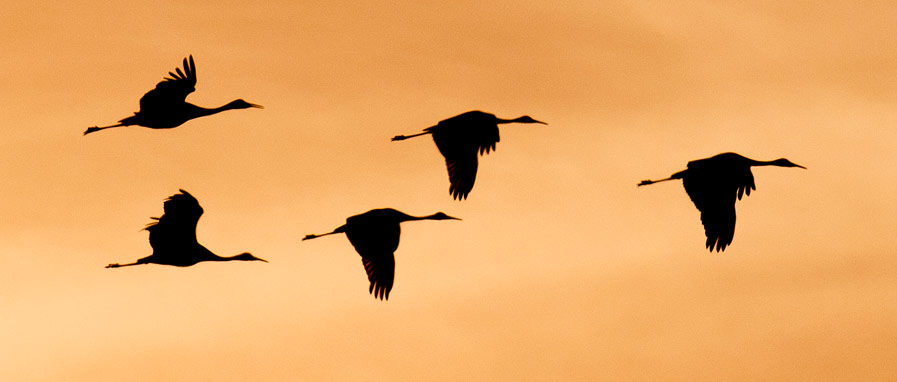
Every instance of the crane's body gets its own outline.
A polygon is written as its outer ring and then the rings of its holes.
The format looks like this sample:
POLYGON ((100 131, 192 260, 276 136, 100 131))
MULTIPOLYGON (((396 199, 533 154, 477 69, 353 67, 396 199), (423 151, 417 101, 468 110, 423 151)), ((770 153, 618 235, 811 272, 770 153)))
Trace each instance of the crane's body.
POLYGON ((382 300, 388 298, 394 282, 395 264, 394 253, 398 246, 401 232, 400 223, 405 221, 422 220, 444 220, 448 219, 461 220, 439 212, 435 214, 421 217, 412 216, 390 208, 372 209, 367 212, 347 218, 345 224, 328 233, 318 235, 310 234, 301 240, 308 240, 323 236, 340 233, 345 233, 350 242, 361 257, 366 272, 370 283, 369 293, 382 300))
POLYGON ((771 161, 758 161, 730 152, 716 155, 712 157, 688 162, 687 169, 675 173, 668 178, 657 180, 645 180, 637 185, 641 186, 676 179, 682 179, 685 190, 696 207, 701 213, 701 218, 707 239, 704 245, 710 250, 723 251, 733 241, 736 219, 735 202, 756 189, 751 167, 756 166, 805 167, 795 164, 784 158, 771 161))
POLYGON ((250 261, 255 260, 267 262, 248 253, 244 253, 230 257, 220 257, 198 243, 196 236, 196 227, 203 210, 196 199, 183 189, 179 193, 170 197, 163 203, 164 211, 162 216, 146 226, 145 230, 149 231, 149 241, 153 251, 152 255, 139 259, 135 263, 123 264, 110 264, 105 268, 114 268, 144 264, 157 264, 184 267, 191 266, 202 261, 228 261, 237 260, 250 261))
POLYGON ((154 129, 170 129, 181 125, 189 120, 218 113, 227 110, 251 108, 262 108, 261 105, 249 103, 241 99, 237 99, 217 108, 206 108, 194 105, 185 101, 186 97, 194 91, 197 79, 194 60, 191 55, 183 60, 184 71, 176 67, 176 73, 168 72, 171 77, 167 77, 140 99, 140 110, 133 115, 120 120, 118 124, 101 127, 94 126, 87 129, 84 135, 105 129, 124 126, 137 125, 154 129))
POLYGON ((456 199, 466 199, 474 186, 478 165, 478 155, 485 155, 495 150, 500 138, 498 125, 509 123, 530 123, 547 124, 527 116, 523 116, 515 119, 501 119, 492 114, 479 111, 470 111, 441 121, 436 125, 424 129, 423 132, 407 136, 401 135, 393 137, 393 141, 403 140, 414 137, 430 134, 434 141, 441 155, 445 158, 450 184, 449 193, 456 199))

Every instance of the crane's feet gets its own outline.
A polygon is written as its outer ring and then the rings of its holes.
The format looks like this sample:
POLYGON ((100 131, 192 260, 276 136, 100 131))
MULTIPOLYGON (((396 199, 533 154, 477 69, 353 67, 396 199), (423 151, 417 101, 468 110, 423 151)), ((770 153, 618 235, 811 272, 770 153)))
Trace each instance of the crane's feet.
POLYGON ((90 127, 86 129, 86 131, 82 134, 86 135, 93 132, 101 130, 100 129, 100 128, 96 126, 92 127, 90 127))
POLYGON ((398 141, 407 139, 409 137, 407 137, 403 135, 397 135, 392 138, 391 141, 398 141))
POLYGON ((313 234, 308 234, 301 240, 303 241, 316 238, 319 237, 313 234))
POLYGON ((655 183, 655 181, 649 180, 644 180, 637 184, 637 186, 649 185, 655 183))
POLYGON ((121 265, 117 263, 113 263, 106 266, 105 268, 116 268, 121 267, 121 265))

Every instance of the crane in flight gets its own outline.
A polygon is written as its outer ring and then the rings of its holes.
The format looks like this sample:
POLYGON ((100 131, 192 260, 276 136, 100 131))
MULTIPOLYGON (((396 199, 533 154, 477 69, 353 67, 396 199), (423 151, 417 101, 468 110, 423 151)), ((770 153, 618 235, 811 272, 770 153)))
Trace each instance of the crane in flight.
POLYGON ((400 223, 405 221, 426 220, 462 220, 439 212, 426 216, 411 216, 392 208, 372 209, 367 212, 347 218, 345 224, 328 233, 315 235, 311 234, 305 236, 302 241, 339 233, 345 233, 347 237, 361 258, 370 283, 369 292, 376 298, 388 300, 389 294, 393 286, 395 270, 395 262, 394 253, 398 246, 400 237, 400 223))
POLYGON ((723 251, 733 241, 736 219, 735 202, 756 189, 751 167, 756 166, 770 166, 807 168, 791 162, 785 158, 769 161, 757 161, 728 151, 711 157, 688 162, 687 169, 678 172, 665 179, 655 180, 644 180, 636 185, 641 186, 676 179, 681 179, 686 192, 701 214, 701 219, 707 239, 705 245, 710 251, 723 251))
POLYGON ((479 111, 469 111, 453 117, 440 121, 436 125, 426 128, 420 133, 409 135, 400 135, 393 137, 391 141, 398 141, 424 135, 431 134, 436 145, 445 160, 450 182, 449 192, 455 200, 466 199, 474 186, 478 165, 478 155, 484 155, 495 149, 500 139, 498 125, 510 123, 527 123, 548 124, 525 115, 514 119, 501 119, 492 114, 479 111))
POLYGON ((106 268, 116 268, 144 264, 158 264, 184 267, 191 266, 203 261, 267 261, 253 256, 249 252, 230 257, 220 257, 198 243, 196 236, 196 229, 197 223, 203 211, 196 198, 181 188, 179 194, 174 195, 165 200, 163 207, 164 211, 163 215, 143 228, 149 232, 149 242, 154 251, 151 255, 140 259, 133 263, 123 264, 116 263, 107 265, 106 268))
POLYGON ((120 120, 118 124, 100 127, 95 126, 87 128, 84 135, 105 129, 124 126, 137 125, 155 129, 165 129, 177 127, 189 120, 218 113, 227 110, 253 108, 264 108, 260 105, 254 104, 238 99, 216 108, 206 108, 194 105, 185 101, 186 97, 195 90, 195 86, 197 81, 195 64, 191 54, 189 60, 185 57, 183 61, 184 71, 177 67, 174 72, 169 72, 170 77, 166 77, 151 90, 144 94, 139 101, 140 109, 133 115, 120 120))

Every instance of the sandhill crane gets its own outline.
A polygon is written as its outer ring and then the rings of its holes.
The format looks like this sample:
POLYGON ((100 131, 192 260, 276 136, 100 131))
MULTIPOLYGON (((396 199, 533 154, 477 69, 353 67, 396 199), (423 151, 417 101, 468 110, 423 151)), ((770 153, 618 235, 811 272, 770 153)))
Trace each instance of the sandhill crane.
POLYGON ((400 237, 400 223, 405 221, 424 220, 445 220, 449 219, 462 220, 439 212, 432 215, 418 217, 409 215, 391 208, 371 210, 367 212, 347 218, 345 224, 328 233, 318 235, 310 234, 304 237, 302 241, 338 233, 345 233, 351 243, 361 257, 370 283, 369 291, 374 297, 382 300, 387 299, 393 286, 395 267, 394 253, 398 246, 400 237))
POLYGON ((120 120, 118 124, 101 127, 90 127, 85 131, 84 135, 105 129, 123 126, 137 125, 155 129, 165 129, 177 127, 189 120, 218 113, 227 110, 251 108, 264 108, 260 105, 253 104, 240 99, 235 100, 218 108, 204 108, 186 102, 185 98, 194 91, 197 80, 195 65, 192 55, 183 60, 184 71, 176 67, 176 73, 169 72, 170 76, 157 84, 155 88, 143 95, 140 100, 140 110, 132 116, 120 120))
POLYGON ((499 134, 498 124, 515 123, 529 123, 548 124, 524 115, 512 120, 498 118, 492 114, 479 111, 470 111, 441 121, 437 125, 426 128, 423 132, 407 136, 401 135, 393 137, 391 141, 397 141, 428 134, 432 134, 432 138, 445 159, 450 182, 449 193, 457 200, 466 199, 474 185, 478 164, 478 154, 482 155, 494 150, 500 139, 499 134))
POLYGON ((154 253, 129 264, 109 264, 105 268, 114 268, 151 263, 184 267, 193 265, 203 261, 229 261, 236 260, 251 261, 255 260, 267 262, 248 253, 244 253, 230 257, 219 257, 197 242, 196 235, 196 225, 203 211, 196 198, 181 188, 180 193, 167 198, 163 205, 164 213, 160 218, 152 218, 157 220, 147 225, 144 229, 149 231, 149 241, 154 253))
POLYGON ((784 158, 770 161, 758 161, 730 152, 707 158, 691 161, 687 165, 687 169, 676 173, 665 179, 657 180, 644 180, 637 185, 641 186, 676 179, 682 179, 685 190, 701 214, 701 219, 707 239, 705 245, 711 251, 723 251, 733 241, 736 218, 735 207, 736 195, 739 201, 744 194, 750 195, 751 190, 756 189, 751 169, 752 166, 804 167, 793 163, 784 158))

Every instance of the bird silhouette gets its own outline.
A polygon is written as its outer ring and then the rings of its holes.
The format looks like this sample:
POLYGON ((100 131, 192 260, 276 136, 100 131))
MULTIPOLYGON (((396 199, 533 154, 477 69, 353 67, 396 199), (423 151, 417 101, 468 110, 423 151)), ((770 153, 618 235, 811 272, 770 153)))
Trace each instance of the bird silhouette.
POLYGON ((716 155, 712 157, 688 162, 687 169, 676 173, 665 179, 657 180, 644 180, 636 186, 641 186, 676 179, 682 179, 685 190, 701 214, 701 219, 707 239, 705 246, 711 251, 723 251, 733 241, 736 219, 735 202, 756 189, 751 167, 756 166, 805 167, 795 164, 784 158, 770 161, 758 161, 730 152, 716 155))
POLYGON ((423 132, 407 136, 401 135, 393 137, 391 141, 397 141, 424 135, 431 134, 436 145, 445 160, 450 182, 449 192, 455 200, 466 199, 474 186, 478 165, 478 154, 482 155, 496 149, 496 144, 500 141, 498 125, 510 123, 531 123, 548 124, 524 115, 512 120, 498 118, 492 114, 479 111, 470 111, 441 121, 437 125, 426 128, 423 132))
POLYGON ((409 215, 391 208, 371 210, 367 212, 347 218, 345 224, 328 233, 318 235, 310 234, 304 237, 303 241, 323 236, 340 233, 345 233, 361 258, 370 283, 369 292, 376 298, 388 300, 389 294, 393 286, 395 267, 394 251, 398 248, 400 236, 400 223, 405 221, 424 220, 445 220, 449 219, 462 220, 440 212, 427 216, 418 217, 409 215))
POLYGON ((233 109, 264 108, 260 105, 253 104, 240 99, 235 100, 218 108, 206 108, 194 105, 185 101, 186 97, 195 90, 195 86, 197 81, 195 64, 192 55, 183 60, 184 71, 176 67, 176 73, 169 72, 170 77, 166 77, 140 99, 140 110, 132 116, 120 120, 118 124, 101 127, 90 127, 85 131, 84 135, 105 129, 123 126, 137 125, 155 129, 166 129, 176 127, 191 119, 206 116, 233 109))
POLYGON ((114 268, 151 263, 184 267, 193 265, 203 261, 228 261, 237 260, 250 261, 255 260, 267 262, 248 253, 244 253, 230 257, 219 257, 197 242, 196 235, 196 229, 197 223, 203 211, 196 198, 181 188, 180 193, 167 198, 163 205, 164 211, 163 215, 143 228, 149 232, 149 241, 154 253, 129 264, 109 264, 105 268, 114 268))

